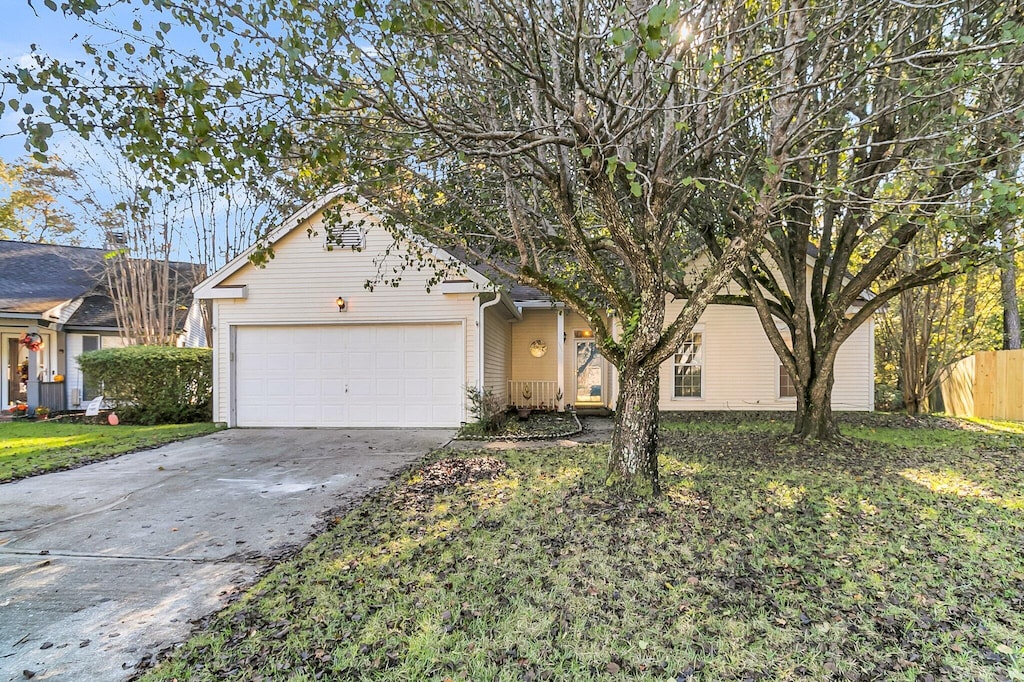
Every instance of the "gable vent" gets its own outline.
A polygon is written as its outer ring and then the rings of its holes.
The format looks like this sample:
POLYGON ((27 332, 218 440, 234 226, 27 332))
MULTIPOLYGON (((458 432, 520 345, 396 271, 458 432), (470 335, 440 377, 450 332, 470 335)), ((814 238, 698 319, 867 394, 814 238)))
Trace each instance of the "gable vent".
POLYGON ((356 226, 334 226, 330 227, 326 227, 325 242, 325 247, 329 250, 336 248, 341 248, 362 249, 365 245, 365 235, 362 229, 356 226))

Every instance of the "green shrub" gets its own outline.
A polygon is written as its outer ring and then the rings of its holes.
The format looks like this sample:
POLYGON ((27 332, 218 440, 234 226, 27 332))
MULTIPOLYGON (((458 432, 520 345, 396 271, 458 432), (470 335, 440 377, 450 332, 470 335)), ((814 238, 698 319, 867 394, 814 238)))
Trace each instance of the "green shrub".
POLYGON ((207 348, 179 348, 163 346, 130 346, 122 348, 101 350, 84 353, 78 358, 87 382, 95 386, 101 386, 105 399, 115 406, 119 417, 127 423, 148 424, 201 422, 211 420, 212 382, 212 350, 207 348))
POLYGON ((480 430, 486 435, 490 435, 500 431, 505 422, 504 406, 488 387, 482 391, 474 387, 466 387, 466 393, 469 404, 469 410, 480 430))

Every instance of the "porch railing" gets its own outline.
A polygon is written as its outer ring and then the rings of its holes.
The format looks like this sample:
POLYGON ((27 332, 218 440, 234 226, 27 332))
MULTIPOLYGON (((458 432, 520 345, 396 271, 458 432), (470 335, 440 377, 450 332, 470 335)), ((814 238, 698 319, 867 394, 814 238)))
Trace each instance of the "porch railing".
POLYGON ((66 408, 66 397, 65 384, 62 382, 39 382, 39 397, 40 405, 46 407, 52 412, 64 411, 66 408))
POLYGON ((562 408, 563 396, 559 395, 558 385, 556 381, 509 380, 508 385, 508 401, 511 406, 524 408, 558 410, 562 408))

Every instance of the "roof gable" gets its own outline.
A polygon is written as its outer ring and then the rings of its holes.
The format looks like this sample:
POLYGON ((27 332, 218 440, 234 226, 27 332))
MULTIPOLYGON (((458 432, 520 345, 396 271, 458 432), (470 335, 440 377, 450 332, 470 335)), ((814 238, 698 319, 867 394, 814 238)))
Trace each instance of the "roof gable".
MULTIPOLYGON (((324 233, 320 223, 322 212, 342 197, 342 190, 334 190, 302 207, 269 233, 263 242, 264 247, 273 247, 298 230, 314 230, 320 233, 316 238, 323 239, 324 233)), ((248 267, 256 268, 249 260, 259 246, 252 245, 193 289, 196 298, 223 298, 225 290, 234 289, 237 293, 228 292, 227 297, 244 297, 244 288, 233 277, 248 267)), ((446 265, 454 264, 465 278, 481 290, 496 289, 499 285, 477 269, 451 254, 407 230, 401 230, 401 237, 406 242, 446 265)), ((351 205, 353 211, 367 216, 370 230, 377 229, 384 230, 379 224, 381 215, 362 201, 351 205)), ((349 249, 335 246, 336 251, 349 249)), ((368 244, 368 251, 373 251, 373 247, 368 244)))

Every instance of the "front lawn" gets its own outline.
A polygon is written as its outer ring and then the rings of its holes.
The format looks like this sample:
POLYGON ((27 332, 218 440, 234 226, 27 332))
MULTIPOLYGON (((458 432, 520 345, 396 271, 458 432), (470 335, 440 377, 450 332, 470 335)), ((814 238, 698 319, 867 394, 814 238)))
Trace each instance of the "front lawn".
POLYGON ((666 495, 652 504, 627 504, 610 497, 602 483, 604 446, 436 453, 411 475, 343 516, 295 558, 277 567, 242 599, 221 613, 146 680, 792 680, 1024 680, 1024 437, 1007 429, 903 428, 868 422, 846 428, 854 444, 833 448, 795 446, 778 441, 788 425, 764 419, 717 427, 710 423, 665 420, 661 464, 666 495))
POLYGON ((117 426, 65 423, 58 421, 16 421, 0 423, 0 483, 33 475, 64 469, 137 450, 217 431, 218 427, 211 423, 200 423, 180 425, 136 426, 121 425, 117 426))

